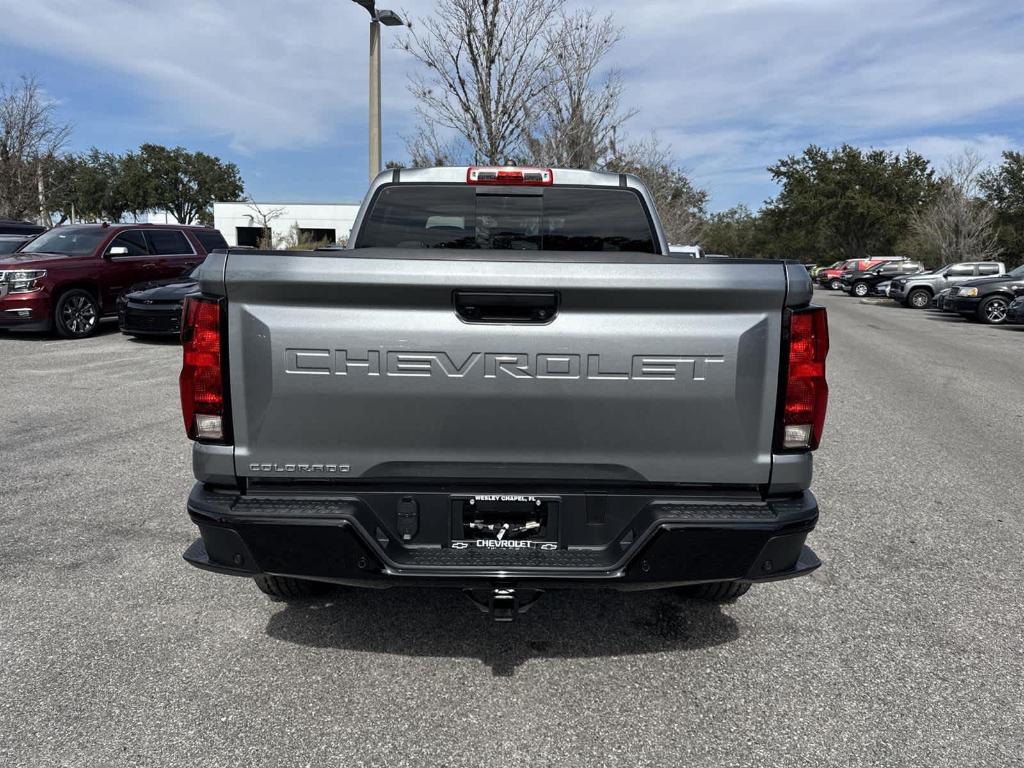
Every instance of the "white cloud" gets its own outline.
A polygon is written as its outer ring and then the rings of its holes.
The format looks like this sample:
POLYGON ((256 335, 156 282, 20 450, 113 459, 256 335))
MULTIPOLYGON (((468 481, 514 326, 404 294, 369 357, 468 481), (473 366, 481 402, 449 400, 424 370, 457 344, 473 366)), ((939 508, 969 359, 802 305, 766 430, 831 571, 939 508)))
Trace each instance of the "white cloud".
POLYGON ((627 93, 640 111, 633 130, 654 130, 671 142, 697 181, 711 189, 714 207, 727 207, 739 199, 755 206, 775 191, 764 168, 784 155, 799 152, 810 142, 833 146, 844 142, 899 148, 909 145, 938 162, 969 144, 996 161, 1000 150, 1023 143, 1024 135, 1017 126, 1024 117, 1024 16, 1009 3, 986 1, 964 3, 953 0, 779 0, 697 0, 685 4, 664 0, 654 0, 624 11, 622 4, 601 0, 627 27, 627 38, 615 53, 615 64, 624 71, 627 93))
POLYGON ((898 138, 875 146, 879 148, 897 152, 910 148, 927 158, 935 168, 941 171, 948 161, 967 150, 975 152, 987 166, 1001 163, 1003 151, 1020 145, 1020 140, 1005 134, 979 134, 965 137, 942 135, 921 135, 898 138))
MULTIPOLYGON (((764 167, 812 142, 827 145, 850 143, 898 148, 908 144, 938 162, 968 144, 995 160, 1004 146, 1022 145, 1024 109, 1024 16, 1003 0, 688 0, 650 0, 626 4, 618 0, 593 0, 592 4, 614 13, 626 32, 610 63, 624 72, 627 102, 641 111, 629 127, 635 135, 653 129, 670 142, 698 182, 711 189, 714 207, 727 207, 739 199, 755 206, 774 191, 764 167)), ((234 146, 254 152, 290 147, 359 146, 365 142, 367 19, 364 11, 346 0, 225 0, 217 1, 91 0, 87 13, 76 0, 0 0, 0 40, 102 68, 138 89, 139 96, 162 121, 229 137, 234 146)), ((385 44, 385 153, 392 157, 414 122, 404 76, 414 64, 408 55, 385 44)), ((409 0, 394 4, 416 17, 431 12, 433 0, 409 0)), ((46 83, 52 92, 60 94, 60 83, 46 83)), ((397 30, 385 29, 385 38, 395 40, 397 30)))
MULTIPOLYGON (((91 0, 86 11, 76 0, 0 0, 0 39, 66 59, 70 64, 83 63, 111 70, 111 76, 136 87, 142 100, 150 102, 165 119, 230 137, 236 147, 250 150, 317 145, 332 135, 339 126, 351 125, 365 131, 367 75, 368 17, 364 9, 343 0, 304 0, 300 1, 234 0, 214 3, 189 0, 175 2, 91 0)), ((384 49, 389 92, 385 103, 393 109, 404 107, 406 53, 384 49)), ((59 91, 59 83, 50 83, 51 90, 59 91)))

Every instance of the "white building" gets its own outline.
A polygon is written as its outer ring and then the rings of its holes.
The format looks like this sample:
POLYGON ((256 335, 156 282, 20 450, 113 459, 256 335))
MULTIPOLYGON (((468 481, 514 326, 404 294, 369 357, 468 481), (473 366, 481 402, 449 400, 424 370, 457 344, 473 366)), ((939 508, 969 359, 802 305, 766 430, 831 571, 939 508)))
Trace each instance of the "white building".
POLYGON ((326 243, 346 242, 348 238, 360 204, 335 204, 214 202, 214 225, 222 234, 230 246, 243 245, 258 246, 266 228, 275 247, 284 247, 298 238, 303 242, 320 241, 326 243))

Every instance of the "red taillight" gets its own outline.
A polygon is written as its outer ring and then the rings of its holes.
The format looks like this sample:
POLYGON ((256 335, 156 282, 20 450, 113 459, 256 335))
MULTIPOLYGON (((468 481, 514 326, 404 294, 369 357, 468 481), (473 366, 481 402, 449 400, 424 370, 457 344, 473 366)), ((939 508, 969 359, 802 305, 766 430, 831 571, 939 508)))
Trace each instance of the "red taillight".
POLYGON ((219 300, 197 297, 187 297, 184 304, 182 323, 183 365, 179 380, 182 410, 188 438, 227 443, 229 439, 226 384, 222 367, 224 350, 222 336, 221 304, 219 300))
POLYGON ((467 183, 485 185, 490 184, 511 185, 544 186, 553 185, 553 173, 551 169, 528 167, 513 167, 470 167, 467 172, 467 183))
POLYGON ((789 317, 789 340, 785 387, 780 440, 782 450, 815 450, 820 443, 827 405, 828 389, 825 374, 825 365, 829 344, 826 310, 820 306, 792 311, 789 317))

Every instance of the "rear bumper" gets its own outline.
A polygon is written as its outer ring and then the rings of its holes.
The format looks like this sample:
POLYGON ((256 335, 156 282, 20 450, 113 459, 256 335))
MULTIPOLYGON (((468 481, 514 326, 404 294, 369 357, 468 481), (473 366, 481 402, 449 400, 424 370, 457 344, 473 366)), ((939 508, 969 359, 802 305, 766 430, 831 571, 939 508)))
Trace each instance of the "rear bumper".
POLYGON ((183 555, 194 566, 219 573, 243 576, 269 574, 358 586, 383 588, 397 585, 475 588, 505 584, 523 588, 600 587, 619 589, 650 589, 713 581, 763 582, 796 577, 813 571, 821 563, 804 541, 817 522, 818 506, 810 491, 784 500, 765 502, 729 499, 573 493, 560 496, 557 547, 502 549, 477 544, 452 547, 449 491, 411 494, 419 502, 418 541, 403 543, 389 510, 406 495, 376 492, 326 497, 255 497, 215 492, 197 484, 189 498, 188 511, 201 536, 183 555))

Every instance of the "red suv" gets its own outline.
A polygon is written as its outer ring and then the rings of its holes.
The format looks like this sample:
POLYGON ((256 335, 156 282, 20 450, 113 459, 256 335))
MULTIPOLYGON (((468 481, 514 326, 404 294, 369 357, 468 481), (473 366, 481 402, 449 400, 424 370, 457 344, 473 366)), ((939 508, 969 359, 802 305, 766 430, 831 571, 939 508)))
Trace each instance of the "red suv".
POLYGON ((202 262, 210 250, 228 247, 218 230, 195 226, 138 224, 124 225, 64 225, 40 234, 13 254, 0 256, 0 327, 33 330, 55 330, 66 338, 84 338, 95 332, 102 316, 116 315, 118 297, 122 291, 137 282, 173 277, 202 262))

